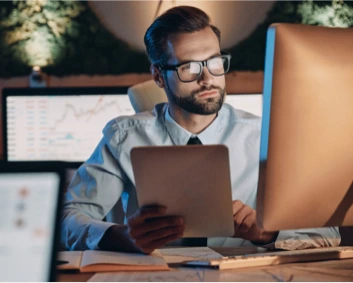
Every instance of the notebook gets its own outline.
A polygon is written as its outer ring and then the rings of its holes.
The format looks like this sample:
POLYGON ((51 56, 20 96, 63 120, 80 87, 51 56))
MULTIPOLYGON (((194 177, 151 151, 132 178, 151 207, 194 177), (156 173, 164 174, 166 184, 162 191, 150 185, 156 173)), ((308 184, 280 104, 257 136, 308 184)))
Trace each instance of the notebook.
POLYGON ((62 186, 64 178, 64 170, 62 170, 62 164, 56 163, 29 162, 25 163, 0 163, 0 267, 0 281, 55 281, 55 276, 56 252, 57 248, 59 232, 58 226, 59 222, 59 212, 61 205, 61 200, 62 186))
POLYGON ((228 148, 223 145, 194 145, 192 146, 162 146, 136 147, 131 150, 131 157, 139 206, 144 206, 156 204, 166 206, 168 215, 178 215, 183 217, 185 225, 184 237, 225 237, 234 235, 234 229, 232 205, 232 198, 228 148))
POLYGON ((68 263, 59 265, 56 267, 61 270, 66 270, 75 269, 81 272, 99 272, 122 271, 155 271, 170 270, 160 251, 156 250, 149 255, 134 253, 128 253, 104 251, 88 250, 84 251, 69 251, 59 252, 58 256, 58 260, 68 263))

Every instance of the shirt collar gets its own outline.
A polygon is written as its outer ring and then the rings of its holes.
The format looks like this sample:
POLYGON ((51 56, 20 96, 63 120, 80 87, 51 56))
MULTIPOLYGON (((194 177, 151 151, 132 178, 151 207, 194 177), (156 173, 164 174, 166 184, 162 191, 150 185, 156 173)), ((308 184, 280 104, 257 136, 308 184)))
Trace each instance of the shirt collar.
MULTIPOLYGON (((186 145, 190 138, 196 136, 185 129, 178 124, 171 116, 169 112, 169 105, 165 112, 165 122, 166 128, 169 134, 175 145, 186 145)), ((203 131, 197 135, 203 145, 212 144, 216 144, 218 140, 217 138, 219 131, 223 128, 222 123, 223 118, 224 114, 223 107, 222 107, 214 121, 203 131)))

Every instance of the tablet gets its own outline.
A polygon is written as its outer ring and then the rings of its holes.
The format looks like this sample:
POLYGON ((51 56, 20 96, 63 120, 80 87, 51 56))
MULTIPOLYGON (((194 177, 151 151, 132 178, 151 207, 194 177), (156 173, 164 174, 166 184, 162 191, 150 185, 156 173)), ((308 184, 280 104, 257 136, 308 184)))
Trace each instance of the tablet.
POLYGON ((183 237, 225 237, 234 235, 234 229, 232 207, 232 197, 230 176, 228 148, 223 145, 195 145, 191 146, 160 146, 140 147, 132 148, 131 157, 139 206, 154 205, 162 205, 167 207, 167 215, 178 215, 184 217, 185 225, 185 231, 183 237))

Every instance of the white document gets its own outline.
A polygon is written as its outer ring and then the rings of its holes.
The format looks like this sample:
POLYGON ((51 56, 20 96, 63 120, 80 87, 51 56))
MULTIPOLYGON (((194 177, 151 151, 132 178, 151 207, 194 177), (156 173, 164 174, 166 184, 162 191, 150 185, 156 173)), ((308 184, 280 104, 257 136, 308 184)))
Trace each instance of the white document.
MULTIPOLYGON (((220 273, 216 273, 211 271, 205 270, 199 271, 199 269, 192 269, 187 269, 179 270, 171 269, 170 271, 138 272, 107 272, 97 273, 88 280, 90 282, 119 282, 121 281, 126 282, 130 281, 150 282, 156 281, 173 282, 180 282, 187 281, 191 282, 198 281, 220 281, 220 273)), ((220 254, 207 247, 189 247, 187 248, 173 248, 159 249, 158 251, 163 255, 164 259, 168 264, 175 263, 180 263, 189 260, 196 260, 221 258, 224 257, 220 254)))

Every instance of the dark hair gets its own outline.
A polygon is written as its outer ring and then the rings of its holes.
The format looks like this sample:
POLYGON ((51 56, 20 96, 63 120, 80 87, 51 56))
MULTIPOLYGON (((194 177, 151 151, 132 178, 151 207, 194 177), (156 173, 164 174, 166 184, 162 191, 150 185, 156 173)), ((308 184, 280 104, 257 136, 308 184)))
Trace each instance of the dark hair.
POLYGON ((152 64, 162 64, 167 61, 166 42, 170 34, 177 33, 190 33, 202 30, 207 27, 211 28, 217 37, 219 42, 221 41, 221 34, 218 28, 210 24, 210 17, 204 12, 197 8, 189 6, 178 6, 168 10, 158 17, 156 19, 147 30, 144 37, 144 41, 149 59, 152 64))

